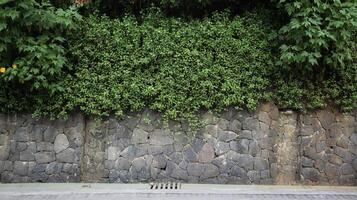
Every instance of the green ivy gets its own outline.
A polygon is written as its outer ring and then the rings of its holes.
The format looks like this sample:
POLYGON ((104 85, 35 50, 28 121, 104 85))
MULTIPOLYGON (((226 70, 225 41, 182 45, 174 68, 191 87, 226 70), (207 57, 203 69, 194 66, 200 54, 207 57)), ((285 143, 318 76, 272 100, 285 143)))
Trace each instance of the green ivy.
MULTIPOLYGON (((348 31, 348 41, 335 41, 322 37, 328 45, 328 49, 307 39, 303 27, 294 29, 290 22, 280 30, 279 40, 272 40, 276 29, 268 19, 272 18, 271 13, 258 11, 235 17, 225 12, 201 19, 193 19, 170 17, 152 8, 139 19, 131 15, 115 19, 104 16, 88 16, 80 24, 80 29, 69 32, 78 18, 74 10, 58 10, 47 4, 42 7, 37 2, 33 8, 40 10, 36 17, 62 16, 58 12, 70 18, 67 25, 65 21, 56 22, 64 26, 50 26, 46 30, 35 20, 28 29, 22 18, 13 18, 20 23, 13 22, 11 16, 2 21, 5 26, 0 33, 5 38, 11 38, 10 43, 4 43, 1 64, 8 66, 0 81, 0 112, 31 112, 36 116, 44 116, 52 118, 64 118, 72 111, 80 111, 92 116, 105 117, 114 114, 119 117, 133 111, 149 108, 163 113, 165 119, 186 120, 197 123, 196 115, 200 109, 206 109, 219 111, 230 106, 253 110, 261 101, 273 100, 282 108, 301 110, 322 108, 329 104, 337 105, 342 109, 348 111, 357 108, 357 53, 356 30, 344 28, 333 30, 329 28, 325 31, 335 33, 348 31), (307 59, 293 58, 285 60, 284 55, 291 50, 284 51, 285 47, 296 49, 303 47, 307 49, 322 52, 317 65, 307 59), (341 57, 343 65, 329 64, 328 59, 334 59, 334 51, 351 56, 341 57), (22 45, 27 46, 28 51, 21 50, 22 45), (19 32, 13 35, 10 34, 12 29, 19 32), (292 28, 290 32, 283 32, 288 27, 292 28), (32 38, 33 43, 28 43, 27 38, 32 38), (275 65, 278 60, 281 65, 275 65), (42 37, 49 38, 42 41, 42 37), (345 48, 341 50, 342 43, 345 48)), ((0 1, 8 9, 13 9, 22 1, 0 1)), ((304 53, 300 50, 295 52, 297 56, 304 53)), ((333 7, 336 12, 345 10, 333 7)), ((327 28, 326 22, 320 29, 327 28)), ((19 13, 25 13, 30 11, 23 10, 19 13)), ((293 21, 295 15, 289 15, 293 21)), ((320 15, 326 17, 329 13, 320 15)), ((306 26, 308 31, 312 27, 306 26)))
POLYGON ((255 14, 244 17, 237 17, 230 19, 227 13, 217 14, 212 17, 201 20, 185 21, 175 18, 164 18, 160 12, 152 12, 146 16, 142 24, 138 24, 134 18, 130 17, 114 20, 104 17, 91 16, 84 21, 81 32, 75 35, 70 41, 70 56, 74 67, 75 75, 63 83, 67 91, 61 94, 63 98, 56 98, 55 105, 61 104, 59 99, 63 99, 62 105, 58 107, 50 105, 38 113, 59 113, 57 108, 70 112, 77 107, 88 115, 107 116, 114 112, 119 117, 129 111, 137 111, 147 107, 162 112, 167 119, 193 119, 199 109, 222 109, 228 106, 233 106, 254 109, 262 99, 270 94, 265 90, 269 84, 268 73, 273 66, 273 56, 269 53, 270 46, 267 36, 270 31, 269 25, 265 24, 261 18, 255 14), (54 109, 48 112, 47 108, 54 109))

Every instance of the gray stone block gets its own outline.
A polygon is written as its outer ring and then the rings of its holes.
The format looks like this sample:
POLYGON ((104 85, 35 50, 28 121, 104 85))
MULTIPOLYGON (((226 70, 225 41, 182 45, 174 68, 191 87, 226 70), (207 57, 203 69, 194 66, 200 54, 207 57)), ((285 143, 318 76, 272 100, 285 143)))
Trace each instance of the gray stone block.
POLYGON ((242 126, 241 122, 236 119, 234 119, 229 125, 229 130, 234 131, 232 132, 239 133, 241 131, 242 127, 242 126))
POLYGON ((119 182, 126 183, 130 182, 130 178, 131 180, 129 172, 124 170, 120 170, 122 171, 119 171, 119 175, 118 178, 119 182))
POLYGON ((47 174, 51 175, 52 174, 57 174, 61 172, 62 170, 62 168, 63 164, 61 163, 53 162, 51 163, 46 166, 46 170, 45 170, 47 174))
POLYGON ((300 133, 302 136, 310 136, 314 134, 314 130, 312 126, 303 126, 302 128, 301 126, 300 133))
MULTIPOLYGON (((135 157, 140 157, 146 155, 147 155, 148 151, 148 145, 146 144, 141 144, 136 146, 135 147, 135 157)), ((172 148, 173 149, 172 145, 170 145, 172 148)))
POLYGON ((175 143, 187 144, 188 142, 188 137, 186 133, 179 131, 180 132, 175 132, 174 135, 174 139, 175 143))
POLYGON ((136 171, 139 171, 146 167, 146 163, 144 158, 136 158, 132 161, 132 165, 133 167, 136 171))
POLYGON ((115 165, 115 169, 124 170, 129 170, 131 165, 131 162, 126 158, 120 157, 117 161, 116 159, 115 165))
POLYGON ((12 176, 12 181, 10 182, 15 183, 26 183, 30 181, 30 178, 25 176, 22 176, 14 174, 13 178, 12 176))
POLYGON ((260 127, 259 122, 257 119, 250 117, 246 118, 245 118, 243 122, 243 129, 246 130, 256 131, 259 130, 260 127))
POLYGON ((215 152, 217 155, 221 155, 224 154, 230 150, 230 146, 229 143, 219 141, 219 142, 216 143, 214 147, 215 148, 215 152))
MULTIPOLYGON (((23 149, 26 151, 21 151, 19 154, 19 159, 22 161, 31 161, 35 160, 35 156, 34 156, 36 152, 36 143, 34 142, 29 142, 24 145, 27 148, 23 149)), ((18 143, 21 144, 23 145, 23 143, 18 143)))
POLYGON ((260 179, 260 172, 258 171, 249 171, 247 174, 248 177, 251 182, 255 183, 259 183, 260 179))
POLYGON ((273 150, 273 148, 275 144, 274 138, 268 137, 265 137, 261 138, 258 142, 258 143, 261 149, 264 149, 273 150))
POLYGON ((210 164, 204 164, 203 173, 202 173, 200 178, 203 179, 211 178, 219 175, 219 171, 218 167, 214 166, 216 165, 210 164))
POLYGON ((219 125, 208 125, 202 130, 203 134, 204 135, 208 135, 205 137, 211 137, 216 138, 218 136, 218 132, 223 131, 217 126, 219 125))
POLYGON ((339 156, 343 159, 344 162, 352 162, 353 158, 354 158, 353 154, 346 149, 339 147, 335 147, 335 154, 339 156))
POLYGON ((137 116, 127 116, 124 122, 126 127, 127 127, 131 130, 133 130, 138 124, 140 120, 137 116))
MULTIPOLYGON (((107 148, 107 159, 109 160, 113 160, 111 161, 118 159, 119 155, 120 155, 120 151, 118 147, 114 146, 111 146, 107 148)), ((132 145, 131 148, 132 149, 133 149, 132 145)))
POLYGON ((325 170, 325 166, 326 162, 325 158, 324 160, 320 159, 316 160, 314 163, 314 167, 320 171, 318 172, 324 172, 325 170))
POLYGON ((0 160, 0 175, 4 170, 5 161, 0 160))
POLYGON ((214 159, 214 160, 218 159, 225 160, 225 159, 230 161, 237 162, 241 156, 242 155, 238 153, 233 151, 229 151, 228 153, 227 151, 227 154, 220 156, 219 157, 214 159))
POLYGON ((132 141, 135 144, 140 144, 147 143, 149 138, 149 136, 148 132, 145 131, 137 128, 136 128, 133 130, 132 141))
POLYGON ((214 158, 215 154, 214 153, 214 149, 211 144, 207 143, 205 144, 204 145, 201 150, 198 154, 198 161, 202 163, 204 163, 211 162, 214 158))
POLYGON ((319 110, 318 112, 317 110, 317 115, 318 119, 320 122, 323 128, 326 129, 330 128, 331 124, 334 122, 335 118, 334 114, 331 111, 327 110, 319 110))
POLYGON ((237 138, 237 134, 231 131, 222 131, 218 132, 218 138, 217 138, 219 141, 228 142, 233 140, 237 138))
POLYGON ((158 156, 154 156, 153 160, 152 167, 160 169, 164 169, 166 167, 167 157, 166 159, 164 155, 156 155, 158 156))
POLYGON ((27 146, 27 143, 25 142, 18 142, 16 146, 16 151, 22 151, 26 150, 27 146))
POLYGON ((197 155, 191 147, 187 147, 189 148, 185 148, 185 150, 183 152, 184 159, 190 162, 196 162, 197 160, 197 155))
POLYGON ((151 155, 156 155, 161 154, 170 155, 173 151, 174 153, 174 149, 172 145, 159 146, 155 146, 149 145, 148 148, 148 153, 151 155))
POLYGON ((327 148, 326 141, 322 140, 318 140, 316 143, 316 152, 319 153, 326 150, 327 148))
POLYGON ((337 146, 339 146, 343 148, 348 148, 349 144, 350 146, 350 142, 349 140, 346 136, 342 135, 337 141, 337 146))
POLYGON ((0 146, 2 146, 8 142, 8 136, 4 129, 1 127, 0 128, 0 146))
POLYGON ((308 158, 315 160, 319 159, 319 155, 317 154, 316 149, 312 147, 310 147, 306 148, 303 152, 303 155, 308 158))
POLYGON ((258 118, 259 120, 260 121, 268 125, 270 125, 270 118, 267 112, 259 112, 258 118))
POLYGON ((249 139, 249 140, 253 139, 252 132, 253 131, 248 130, 244 130, 242 131, 238 134, 238 138, 241 139, 249 139))
POLYGON ((37 151, 53 151, 54 149, 54 145, 52 143, 46 142, 38 142, 37 145, 37 151))
POLYGON ((278 167, 277 163, 271 163, 270 168, 270 174, 272 178, 276 178, 278 174, 278 167))
POLYGON ((200 177, 203 172, 204 166, 203 164, 197 163, 188 163, 187 170, 189 176, 191 176, 200 177))
POLYGON ((208 111, 202 115, 201 118, 203 123, 208 124, 213 124, 217 123, 218 118, 214 115, 212 111, 208 111))
POLYGON ((116 161, 110 160, 106 160, 105 159, 104 164, 105 169, 106 169, 110 170, 115 168, 115 165, 116 161))
POLYGON ((237 166, 237 163, 232 161, 233 160, 230 160, 226 159, 224 155, 223 155, 221 156, 220 156, 216 158, 212 161, 212 165, 213 164, 219 168, 220 174, 225 174, 229 173, 230 170, 235 166, 237 166))
POLYGON ((268 169, 269 168, 269 164, 267 160, 260 158, 255 158, 254 161, 254 168, 253 166, 254 170, 255 170, 259 171, 268 169))
MULTIPOLYGON (((131 146, 126 147, 119 155, 126 158, 134 158, 135 156, 135 148, 132 144, 131 146)), ((117 152, 116 148, 114 148, 112 152, 115 154, 115 152, 117 152)), ((116 156, 111 156, 112 159, 116 159, 116 156)))
POLYGON ((28 162, 15 161, 14 164, 14 174, 22 176, 26 176, 28 174, 28 170, 29 166, 28 162))
POLYGON ((181 162, 180 162, 178 166, 182 169, 186 170, 188 165, 188 162, 184 160, 181 162))
POLYGON ((206 143, 200 138, 195 138, 192 145, 191 146, 196 153, 199 153, 204 145, 206 143))
POLYGON ((178 152, 176 152, 172 153, 169 157, 169 160, 177 164, 179 164, 182 160, 183 162, 183 154, 178 152))
POLYGON ((357 145, 357 133, 355 133, 351 135, 350 138, 351 142, 355 145, 357 145))
POLYGON ((334 154, 330 155, 329 154, 329 158, 328 161, 332 163, 332 164, 341 165, 343 162, 342 158, 334 154))
POLYGON ((14 175, 13 173, 9 171, 6 171, 2 173, 0 177, 1 178, 1 182, 4 183, 11 183, 13 179, 14 175))
POLYGON ((63 164, 62 171, 63 173, 61 174, 67 174, 69 176, 73 176, 71 177, 78 176, 79 176, 80 172, 80 169, 78 164, 73 164, 65 163, 67 164, 63 164))
POLYGON ((260 172, 260 178, 263 180, 270 179, 270 171, 268 170, 264 170, 260 172))
POLYGON ((354 169, 357 173, 357 158, 355 158, 352 163, 353 170, 354 169))
POLYGON ((60 175, 58 174, 51 174, 53 175, 49 175, 47 181, 45 182, 52 183, 60 183, 64 182, 64 181, 60 175))
POLYGON ((329 163, 327 163, 325 168, 325 172, 327 176, 333 179, 333 178, 338 176, 339 174, 339 170, 337 166, 329 163))
POLYGON ((64 150, 68 148, 69 146, 69 142, 66 135, 64 134, 60 134, 56 136, 54 144, 54 151, 57 153, 59 153, 64 150))
POLYGON ((55 161, 56 158, 54 153, 52 152, 40 152, 35 154, 35 159, 37 163, 47 163, 55 161))
POLYGON ((314 182, 317 182, 319 179, 319 171, 318 173, 317 169, 311 168, 302 168, 301 172, 302 176, 306 179, 308 179, 314 182))
POLYGON ((238 162, 238 166, 242 167, 243 168, 247 171, 252 170, 254 166, 254 159, 251 155, 243 154, 239 156, 237 162, 238 162))
POLYGON ((251 141, 249 145, 249 154, 253 156, 257 156, 260 152, 261 149, 260 148, 258 144, 259 143, 255 141, 251 141))
POLYGON ((302 157, 301 162, 302 166, 305 167, 313 167, 314 165, 314 161, 313 160, 306 157, 302 157))
POLYGON ((56 153, 57 162, 64 163, 74 163, 78 162, 78 158, 77 158, 75 150, 71 148, 69 148, 65 150, 57 154, 56 153))
MULTIPOLYGON (((16 140, 10 140, 10 152, 14 154, 15 153, 17 152, 16 148, 17 144, 16 140)), ((5 160, 8 158, 0 158, 1 160, 5 160)))
POLYGON ((247 139, 242 139, 238 141, 232 141, 229 143, 230 147, 230 149, 236 152, 243 154, 248 154, 249 152, 249 140, 247 139))
POLYGON ((150 140, 150 144, 153 145, 172 145, 173 143, 173 137, 166 132, 164 132, 160 130, 155 130, 152 134, 150 140))
POLYGON ((45 142, 49 142, 53 143, 55 139, 55 138, 58 133, 55 127, 51 126, 50 126, 46 128, 44 132, 44 140, 45 142))
POLYGON ((354 174, 354 170, 351 164, 347 163, 344 163, 340 168, 341 174, 344 175, 349 175, 354 174))
POLYGON ((170 176, 172 173, 174 169, 178 168, 177 164, 171 161, 167 161, 166 167, 164 171, 165 176, 170 176))
POLYGON ((342 175, 342 176, 338 178, 339 184, 340 185, 346 185, 355 186, 356 184, 356 180, 355 175, 342 175))
POLYGON ((170 176, 173 178, 180 180, 187 180, 188 178, 188 173, 184 170, 180 168, 176 167, 172 172, 170 176))
POLYGON ((16 129, 15 132, 14 139, 18 142, 28 142, 30 139, 28 129, 25 127, 20 127, 16 129))
POLYGON ((20 161, 34 161, 35 159, 35 153, 27 151, 22 151, 24 152, 20 152, 20 161))
POLYGON ((31 172, 31 174, 34 173, 34 174, 42 172, 46 172, 45 171, 47 167, 47 164, 36 164, 33 168, 31 172))
POLYGON ((247 176, 247 172, 242 168, 236 165, 234 165, 228 172, 229 175, 232 176, 244 178, 245 178, 249 177, 247 176))
POLYGON ((218 124, 219 128, 221 128, 223 130, 227 130, 229 127, 229 121, 225 119, 221 118, 220 120, 219 118, 218 124))

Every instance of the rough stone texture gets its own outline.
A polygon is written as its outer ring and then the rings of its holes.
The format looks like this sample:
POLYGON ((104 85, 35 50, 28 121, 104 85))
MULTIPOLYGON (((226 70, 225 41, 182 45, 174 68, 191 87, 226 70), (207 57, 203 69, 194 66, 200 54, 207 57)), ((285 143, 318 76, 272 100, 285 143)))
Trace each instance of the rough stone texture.
POLYGON ((303 162, 300 166, 302 172, 300 176, 301 178, 300 182, 304 184, 335 185, 357 185, 357 172, 354 170, 357 166, 357 161, 353 161, 357 159, 357 144, 354 143, 354 136, 357 132, 356 111, 351 115, 347 114, 342 114, 333 109, 330 108, 305 115, 300 115, 298 127, 299 126, 302 133, 299 137, 301 141, 300 153, 301 157, 299 159, 303 162))
POLYGON ((208 143, 206 143, 202 148, 198 155, 198 161, 202 163, 211 162, 214 158, 214 150, 212 146, 208 143))
POLYGON ((59 134, 58 136, 57 134, 54 144, 54 149, 56 153, 59 153, 64 150, 68 148, 69 146, 69 142, 65 134, 59 134))
POLYGON ((279 138, 277 150, 277 155, 278 173, 276 179, 276 184, 295 184, 297 180, 296 181, 296 176, 298 168, 298 142, 297 140, 298 132, 296 124, 297 124, 297 115, 291 111, 287 111, 281 113, 279 120, 279 138))
POLYGON ((357 112, 342 114, 332 109, 328 109, 302 114, 291 111, 281 111, 272 103, 264 103, 255 112, 239 111, 229 108, 222 113, 202 112, 200 116, 205 125, 193 133, 187 123, 171 121, 166 125, 160 114, 149 110, 128 114, 122 121, 111 117, 103 121, 88 119, 79 114, 72 115, 68 121, 33 120, 29 115, 0 115, 0 182, 121 182, 125 183, 159 181, 175 181, 195 183, 238 184, 286 184, 357 185, 357 112))
POLYGON ((80 182, 80 164, 79 160, 83 143, 84 129, 85 125, 83 116, 79 114, 70 115, 69 121, 55 120, 57 121, 41 120, 34 120, 28 115, 8 115, 0 117, 0 180, 5 183, 12 182, 80 182), (64 158, 60 155, 69 151, 73 150, 74 160, 64 158), (71 169, 65 168, 62 166, 69 164, 71 169), (71 160, 70 164, 66 162, 71 160))

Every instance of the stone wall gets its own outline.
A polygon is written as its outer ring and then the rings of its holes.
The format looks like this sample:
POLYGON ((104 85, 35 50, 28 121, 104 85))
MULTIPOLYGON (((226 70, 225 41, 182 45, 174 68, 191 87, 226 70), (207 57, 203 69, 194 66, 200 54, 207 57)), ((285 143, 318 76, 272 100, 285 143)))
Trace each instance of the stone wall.
POLYGON ((311 184, 315 184, 352 185, 357 183, 357 134, 356 111, 354 115, 343 115, 332 110, 323 110, 315 113, 300 116, 300 133, 298 137, 300 145, 300 155, 301 179, 302 183, 311 184))
POLYGON ((288 111, 280 111, 272 102, 261 105, 255 112, 239 111, 228 109, 222 113, 202 112, 200 116, 204 126, 194 133, 189 130, 187 123, 171 121, 167 124, 163 122, 160 114, 148 110, 138 113, 128 115, 120 121, 112 117, 106 120, 100 121, 85 118, 79 114, 73 115, 68 121, 36 121, 27 116, 0 115, 0 166, 1 182, 120 182, 129 183, 133 182, 174 181, 197 183, 264 184, 309 184, 332 185, 357 185, 357 128, 356 111, 349 114, 342 114, 332 109, 328 109, 304 114, 288 111))
POLYGON ((28 115, 0 115, 0 178, 1 182, 80 182, 80 160, 82 149, 84 131, 83 117, 80 115, 74 115, 67 121, 54 121, 44 120, 36 121, 28 115))

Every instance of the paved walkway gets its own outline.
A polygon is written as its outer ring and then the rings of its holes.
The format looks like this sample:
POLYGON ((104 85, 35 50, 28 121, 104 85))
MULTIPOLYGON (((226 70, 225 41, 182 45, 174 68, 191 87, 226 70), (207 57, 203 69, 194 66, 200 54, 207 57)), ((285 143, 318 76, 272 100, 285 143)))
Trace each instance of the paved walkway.
POLYGON ((183 184, 181 189, 165 189, 151 190, 149 184, 71 184, 0 184, 0 200, 50 200, 54 199, 63 200, 149 200, 175 200, 179 199, 190 200, 258 200, 284 200, 288 199, 303 200, 315 200, 319 199, 328 200, 357 200, 357 187, 325 187, 319 186, 315 187, 301 186, 268 186, 224 185, 183 184))

